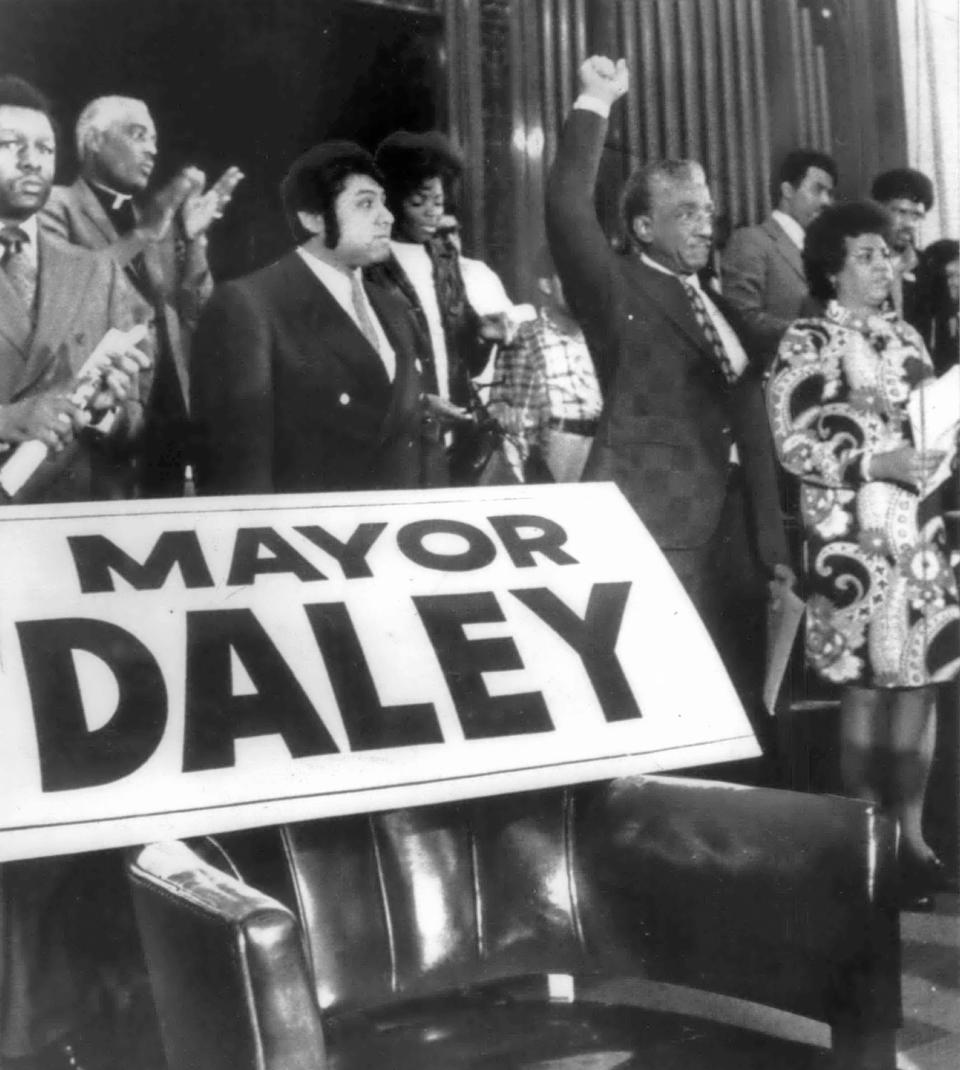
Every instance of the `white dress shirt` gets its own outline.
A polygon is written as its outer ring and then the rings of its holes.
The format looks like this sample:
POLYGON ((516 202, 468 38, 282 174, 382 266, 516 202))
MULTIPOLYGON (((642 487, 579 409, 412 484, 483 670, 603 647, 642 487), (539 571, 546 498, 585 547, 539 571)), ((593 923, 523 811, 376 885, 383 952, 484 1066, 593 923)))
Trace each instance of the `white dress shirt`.
MULTIPOLYGON (((359 322, 353 301, 351 277, 343 271, 334 267, 317 257, 301 246, 296 251, 314 275, 327 289, 331 295, 350 317, 362 334, 363 328, 359 322)), ((396 372, 396 354, 385 333, 376 313, 363 290, 363 298, 368 316, 373 325, 378 337, 378 351, 390 381, 394 380, 396 372)), ((363 289, 361 269, 352 269, 356 275, 361 277, 361 289, 363 289)))
POLYGON ((645 254, 641 254, 641 258, 646 265, 661 272, 675 277, 685 284, 694 288, 699 292, 709 316, 716 330, 731 365, 738 376, 742 374, 748 363, 747 356, 737 335, 714 303, 708 291, 703 288, 696 274, 682 276, 672 271, 645 254))
POLYGON ((793 217, 777 209, 771 212, 771 216, 786 234, 793 244, 802 252, 804 247, 805 237, 805 230, 793 217))
POLYGON ((426 318, 435 365, 439 396, 449 399, 448 358, 445 334, 437 296, 432 262, 425 246, 415 243, 391 241, 391 249, 401 267, 409 279, 419 299, 426 318))

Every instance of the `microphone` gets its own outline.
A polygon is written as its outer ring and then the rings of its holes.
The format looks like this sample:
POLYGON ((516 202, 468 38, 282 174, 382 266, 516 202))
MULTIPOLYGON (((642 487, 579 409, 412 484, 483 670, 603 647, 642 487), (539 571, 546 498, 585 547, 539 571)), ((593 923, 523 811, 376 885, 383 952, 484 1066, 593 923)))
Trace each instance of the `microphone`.
MULTIPOLYGON (((83 411, 89 411, 90 404, 100 390, 103 377, 111 363, 109 354, 119 346, 134 346, 148 337, 148 328, 144 323, 125 331, 115 328, 109 329, 79 370, 70 400, 83 411)), ((28 440, 17 445, 0 469, 0 488, 11 500, 19 493, 48 457, 49 447, 41 440, 28 440)), ((105 419, 111 423, 114 415, 109 413, 105 419)))

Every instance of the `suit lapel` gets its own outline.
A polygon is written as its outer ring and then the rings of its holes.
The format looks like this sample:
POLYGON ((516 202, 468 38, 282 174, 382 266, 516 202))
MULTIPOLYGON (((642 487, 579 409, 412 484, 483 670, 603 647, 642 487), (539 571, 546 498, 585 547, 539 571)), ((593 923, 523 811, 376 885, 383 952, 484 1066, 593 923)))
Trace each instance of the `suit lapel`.
POLYGON ((798 277, 806 283, 802 260, 802 253, 774 219, 769 219, 762 225, 773 241, 776 251, 791 269, 796 273, 798 277))
MULTIPOLYGON (((96 231, 98 239, 90 248, 104 248, 117 242, 120 235, 96 194, 84 179, 79 178, 74 185, 80 210, 88 225, 96 231)), ((144 252, 127 263, 123 270, 134 287, 149 303, 154 304, 154 294, 159 288, 158 280, 162 279, 162 268, 157 262, 159 253, 149 246, 144 252)), ((133 212, 138 213, 135 204, 133 212)))
MULTIPOLYGON (((16 388, 18 393, 23 393, 40 380, 64 372, 76 372, 78 368, 60 369, 57 364, 61 359, 62 343, 69 338, 72 324, 77 317, 78 308, 82 307, 89 279, 79 272, 76 258, 61 254, 55 244, 46 239, 41 232, 39 244, 38 287, 38 311, 36 327, 29 349, 29 353, 16 388)), ((87 350, 92 351, 100 338, 87 339, 87 350)), ((63 352, 72 351, 72 346, 63 352)))
POLYGON ((10 282, 4 270, 0 268, 0 334, 21 359, 26 359, 34 329, 29 313, 22 299, 10 282))
POLYGON ((318 340, 322 340, 325 355, 342 363, 368 388, 387 389, 389 384, 383 362, 353 320, 297 253, 293 253, 285 260, 284 277, 289 298, 299 307, 296 321, 302 325, 305 335, 301 351, 309 353, 315 350, 318 340))
POLYGON ((698 322, 692 306, 681 282, 677 277, 649 267, 641 261, 635 261, 635 269, 642 274, 642 290, 652 298, 659 311, 668 317, 681 332, 709 359, 715 363, 716 358, 711 347, 698 322))
POLYGON ((398 300, 380 286, 367 284, 366 290, 371 303, 394 350, 396 363, 389 410, 383 428, 383 438, 387 437, 408 412, 421 390, 421 385, 413 336, 413 317, 409 318, 409 328, 404 330, 405 309, 398 300))
POLYGON ((113 224, 93 190, 84 179, 78 178, 74 184, 78 205, 82 213, 89 223, 98 233, 106 245, 112 244, 117 241, 119 236, 113 224))

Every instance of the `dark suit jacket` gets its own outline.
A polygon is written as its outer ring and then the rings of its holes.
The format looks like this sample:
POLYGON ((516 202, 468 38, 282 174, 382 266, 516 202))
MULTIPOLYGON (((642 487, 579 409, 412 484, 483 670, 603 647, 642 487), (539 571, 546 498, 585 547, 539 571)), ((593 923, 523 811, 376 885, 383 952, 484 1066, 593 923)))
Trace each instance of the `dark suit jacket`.
POLYGON ((724 296, 740 313, 754 345, 768 365, 775 355, 777 347, 788 326, 801 314, 801 308, 808 295, 808 287, 804 272, 801 252, 772 216, 760 224, 739 229, 734 232, 722 254, 721 275, 724 296))
POLYGON ((295 251, 250 276, 219 286, 201 317, 194 343, 193 402, 200 435, 197 482, 200 493, 257 493, 353 490, 434 485, 444 480, 438 465, 439 444, 424 434, 414 333, 407 308, 383 291, 367 283, 367 294, 397 354, 396 376, 391 385, 381 359, 352 320, 295 251))
MULTIPOLYGON (((567 120, 547 187, 546 220, 551 249, 571 308, 583 326, 604 395, 604 410, 583 478, 615 480, 664 551, 697 549, 706 545, 717 531, 727 490, 731 443, 737 444, 743 466, 757 551, 764 566, 789 560, 778 503, 775 461, 757 369, 750 367, 734 386, 727 386, 679 280, 646 266, 637 256, 613 253, 599 224, 592 199, 607 122, 591 111, 575 109, 567 120)), ((736 315, 721 299, 715 301, 736 329, 736 315)))
MULTIPOLYGON (((47 237, 41 230, 38 249, 38 316, 34 327, 20 298, 0 270, 0 404, 8 404, 58 387, 66 389, 109 327, 128 328, 149 318, 150 312, 110 260, 47 237)), ((124 406, 108 442, 87 429, 75 446, 48 460, 25 490, 25 501, 77 501, 128 497, 131 490, 132 468, 127 446, 140 429, 142 408, 136 399, 124 406)))

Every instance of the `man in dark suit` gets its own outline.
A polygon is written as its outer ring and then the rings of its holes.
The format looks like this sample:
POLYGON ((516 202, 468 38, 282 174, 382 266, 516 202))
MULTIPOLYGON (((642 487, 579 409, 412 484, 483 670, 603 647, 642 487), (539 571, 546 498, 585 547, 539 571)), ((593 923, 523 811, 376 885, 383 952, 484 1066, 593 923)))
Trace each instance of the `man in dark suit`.
MULTIPOLYGON (((128 329, 150 315, 113 262, 43 235, 36 217, 51 192, 55 164, 54 134, 45 100, 34 88, 16 78, 0 78, 0 447, 5 453, 25 441, 38 440, 46 443, 51 454, 24 489, 29 501, 50 502, 121 498, 131 490, 130 451, 142 422, 139 379, 150 363, 146 355, 125 342, 114 347, 99 391, 83 410, 71 399, 79 369, 110 328, 128 329)), ((0 1060, 16 1059, 15 1067, 80 1068, 74 1033, 85 1024, 101 995, 97 965, 73 943, 84 935, 71 923, 87 882, 78 878, 98 856, 71 856, 6 863, 0 867, 0 1060)), ((113 888, 123 888, 119 863, 115 864, 113 888)), ((104 928, 99 947, 108 946, 113 933, 104 928)), ((97 889, 101 901, 107 898, 106 888, 97 889)))
POLYGON ((622 197, 623 219, 633 247, 625 256, 613 252, 599 224, 594 205, 594 189, 611 105, 628 90, 626 64, 595 56, 580 67, 581 94, 566 121, 547 187, 546 222, 551 248, 567 299, 587 338, 604 396, 604 407, 583 479, 616 481, 658 543, 701 614, 748 706, 757 690, 767 581, 793 582, 778 504, 775 463, 757 367, 749 362, 736 328, 737 316, 723 300, 700 289, 697 273, 707 265, 712 241, 714 208, 703 170, 695 161, 651 162, 630 177, 622 197))
POLYGON ((278 261, 249 276, 218 287, 202 315, 195 339, 193 406, 201 437, 196 486, 203 493, 267 493, 414 487, 441 481, 438 412, 454 418, 461 410, 436 398, 432 410, 422 394, 412 317, 398 298, 363 280, 362 268, 387 258, 392 221, 377 168, 368 152, 349 142, 332 142, 314 147, 296 161, 282 184, 282 204, 299 246, 278 261))
POLYGON ((789 153, 782 162, 774 195, 778 207, 762 223, 735 230, 722 254, 721 273, 723 295, 740 314, 750 333, 750 339, 768 367, 789 324, 800 315, 809 295, 802 259, 805 229, 833 200, 833 193, 837 180, 837 167, 830 156, 813 150, 801 149, 789 153))
POLYGON ((66 241, 93 250, 107 249, 155 312, 157 351, 156 369, 147 407, 139 475, 140 493, 149 497, 181 496, 188 462, 189 338, 213 285, 207 258, 207 238, 211 225, 223 214, 242 175, 237 168, 230 168, 205 192, 205 174, 193 167, 182 168, 162 189, 147 193, 157 154, 157 134, 152 116, 144 102, 120 96, 97 97, 82 110, 75 129, 81 174, 71 186, 55 186, 41 216, 42 227, 66 241))
POLYGON ((918 299, 917 270, 920 265, 920 232, 923 220, 934 204, 934 187, 929 177, 914 168, 896 168, 879 174, 871 185, 871 197, 885 207, 891 218, 891 245, 894 256, 894 282, 891 295, 894 306, 903 319, 915 327, 922 322, 922 302, 918 299))

